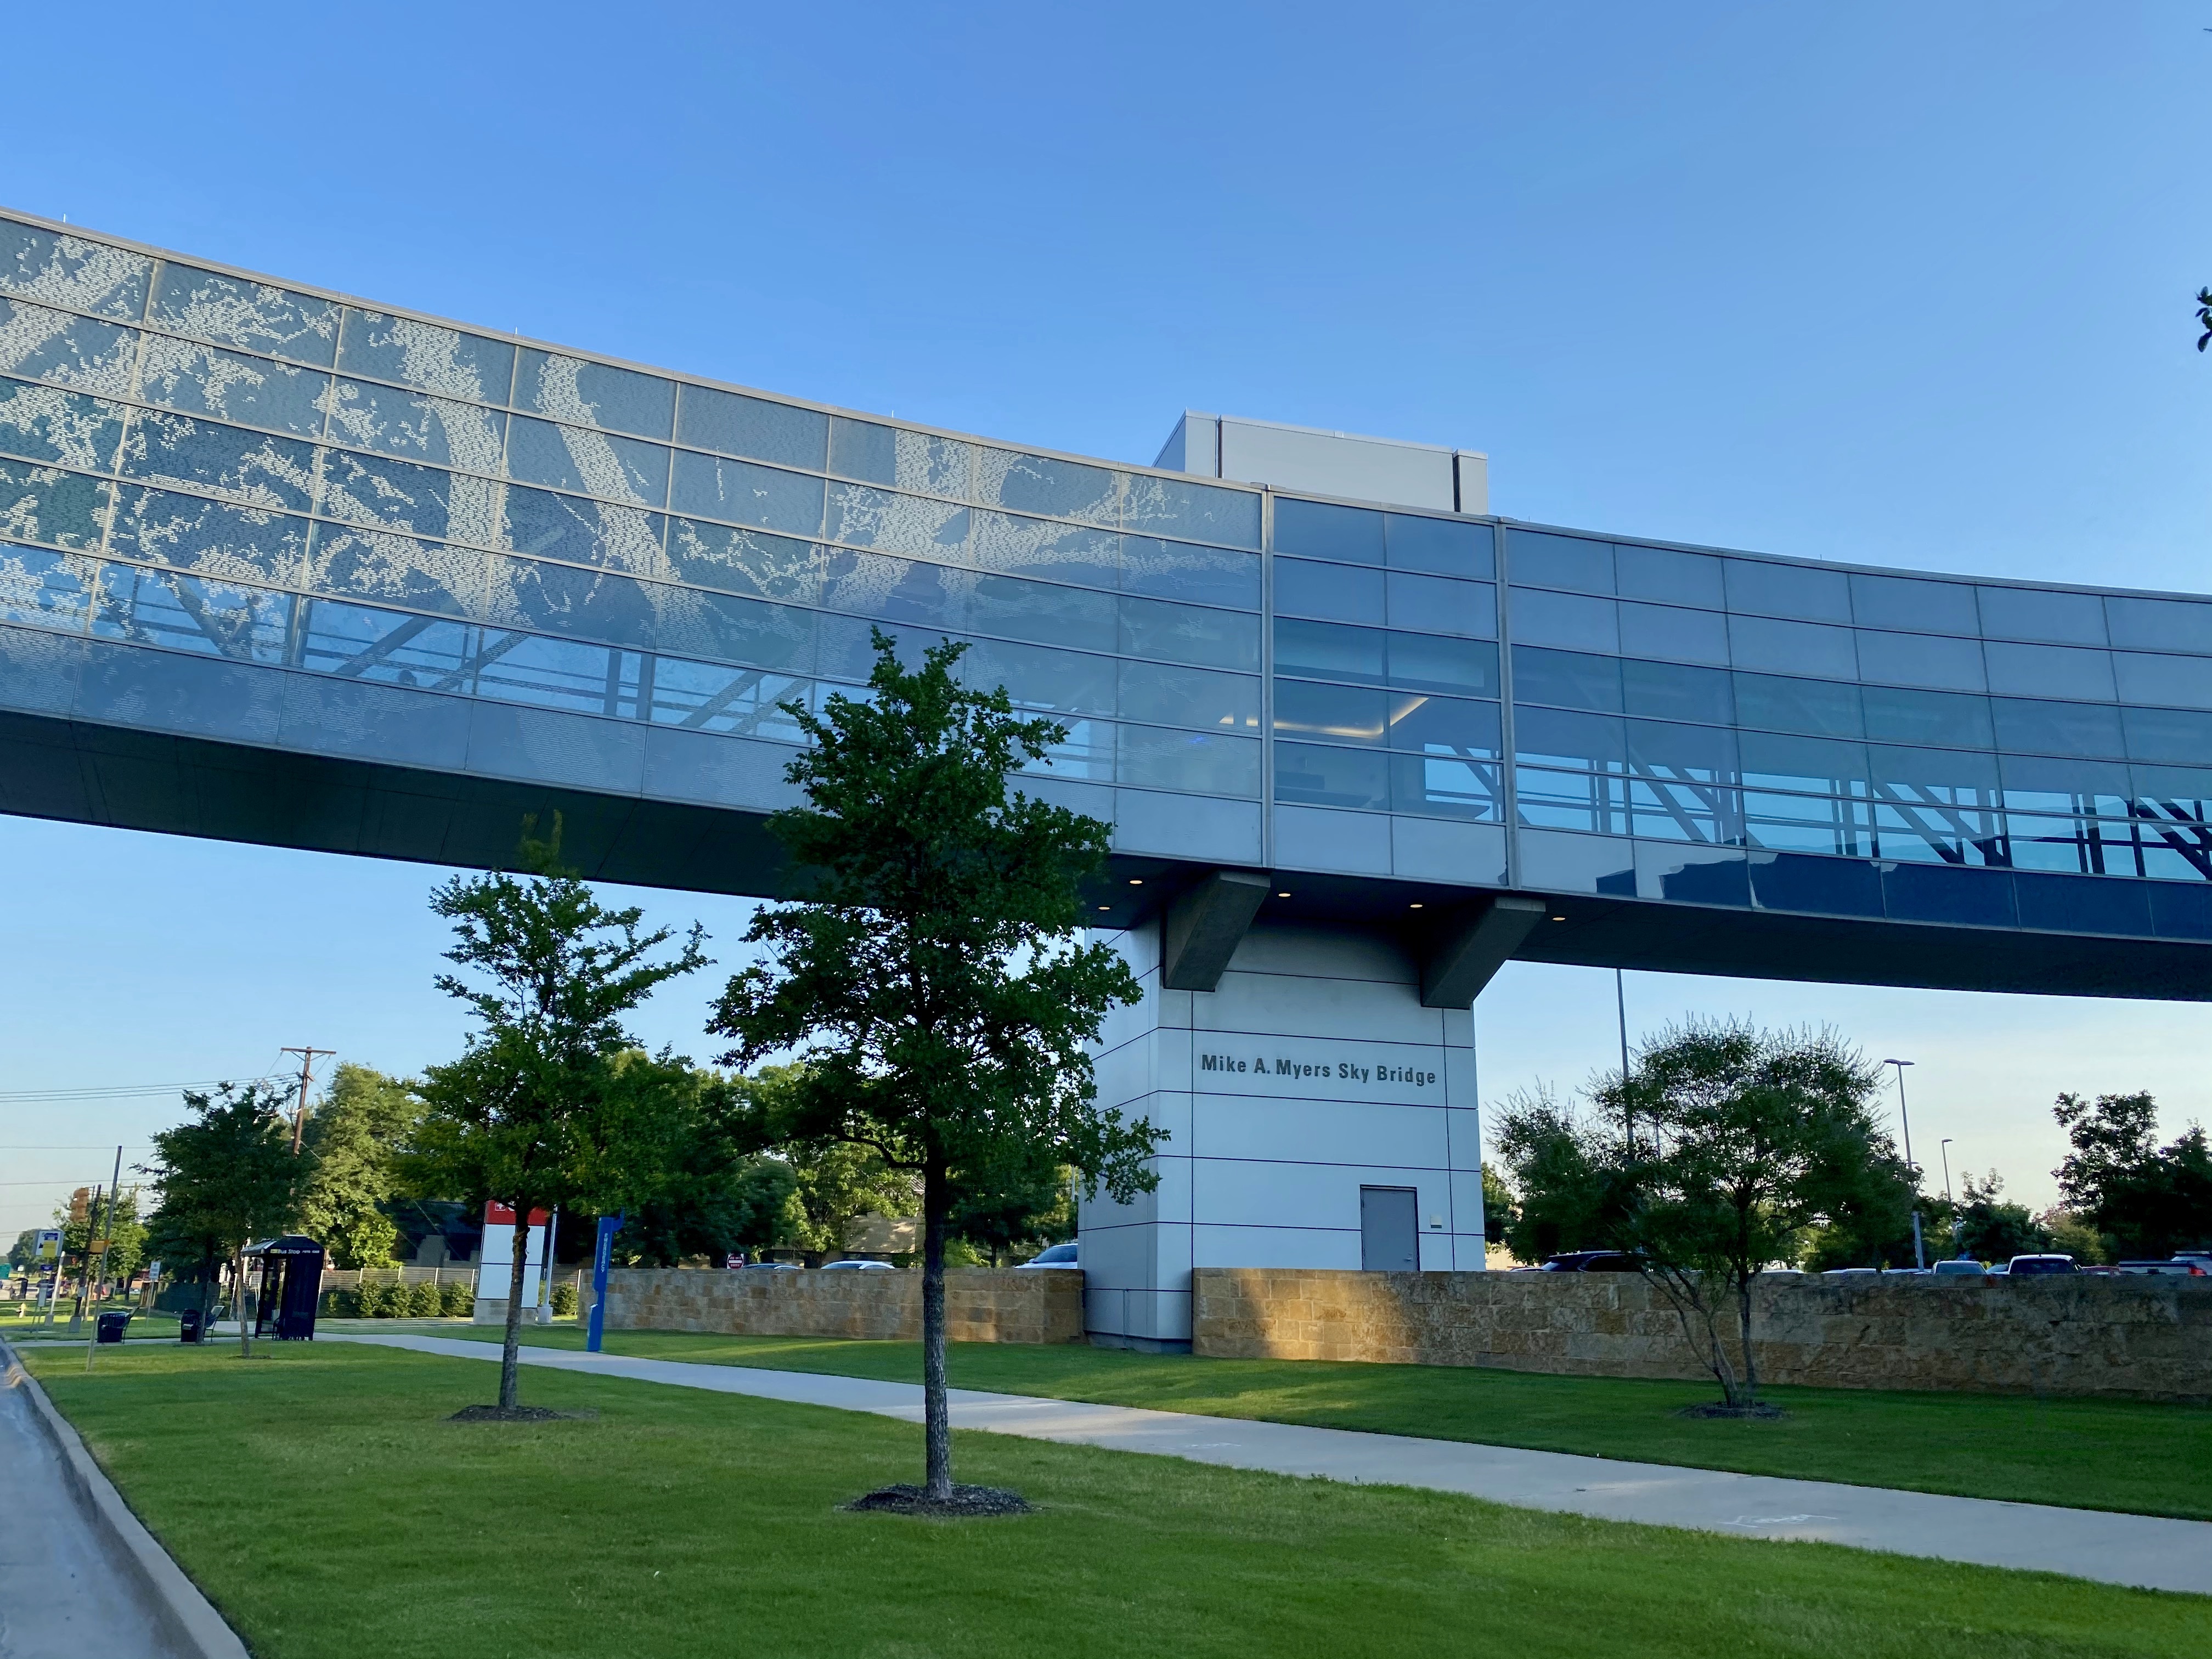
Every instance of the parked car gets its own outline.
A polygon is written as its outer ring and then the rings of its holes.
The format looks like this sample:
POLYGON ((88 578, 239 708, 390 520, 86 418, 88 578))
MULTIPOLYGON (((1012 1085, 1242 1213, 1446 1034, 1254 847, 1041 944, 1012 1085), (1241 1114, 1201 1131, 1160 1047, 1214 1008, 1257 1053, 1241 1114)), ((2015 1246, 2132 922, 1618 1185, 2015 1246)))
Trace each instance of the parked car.
POLYGON ((1558 1273, 1633 1273, 1641 1271, 1641 1264, 1633 1254, 1618 1251, 1593 1250, 1564 1253, 1549 1257, 1541 1266, 1540 1271, 1558 1273))
POLYGON ((2028 1254, 2014 1255, 2008 1265, 2011 1276, 2044 1276, 2076 1273, 2078 1270, 2075 1259, 2069 1254, 2028 1254))
POLYGON ((1832 1278, 1865 1276, 1878 1276, 1881 1270, 1875 1267, 1858 1267, 1825 1270, 1820 1276, 1824 1278, 1832 1278))
POLYGON ((824 1263, 822 1271, 844 1270, 880 1272, 895 1272, 898 1270, 894 1264, 880 1261, 848 1259, 824 1263))
POLYGON ((2202 1250, 2180 1250, 2174 1253, 2172 1261, 2193 1262, 2209 1275, 2212 1275, 2212 1251, 2202 1250))
POLYGON ((1986 1277, 1987 1270, 1982 1262, 1975 1259, 1963 1257, 1936 1262, 1931 1271, 1934 1275, 1941 1277, 1986 1277))
POLYGON ((757 1261, 747 1264, 744 1271, 775 1270, 781 1271, 802 1271, 798 1264, 768 1261, 757 1261))
POLYGON ((1079 1266, 1079 1242, 1068 1242, 1050 1246, 1028 1261, 1018 1264, 1018 1269, 1042 1268, 1074 1268, 1079 1266))
POLYGON ((2173 1276, 2181 1277, 2206 1276, 2206 1267, 2197 1260, 2178 1256, 2168 1260, 2143 1260, 2124 1261, 2116 1263, 2113 1272, 2124 1275, 2173 1276))

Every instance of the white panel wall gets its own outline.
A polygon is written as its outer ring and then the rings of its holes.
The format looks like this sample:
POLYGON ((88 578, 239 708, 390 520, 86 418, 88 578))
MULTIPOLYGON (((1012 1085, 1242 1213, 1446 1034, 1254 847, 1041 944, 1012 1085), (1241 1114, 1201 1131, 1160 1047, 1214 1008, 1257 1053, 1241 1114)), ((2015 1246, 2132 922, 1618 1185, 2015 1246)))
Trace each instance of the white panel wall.
POLYGON ((1360 1267, 1360 1187, 1408 1187, 1417 1191, 1421 1265, 1427 1271, 1483 1266, 1480 1131, 1471 1014, 1420 1006, 1416 964, 1392 939, 1355 929, 1261 924, 1249 934, 1213 993, 1160 991, 1158 924, 1114 937, 1146 988, 1142 1004, 1111 1015, 1096 1051, 1100 1102, 1170 1131, 1154 1164, 1160 1188, 1128 1206, 1100 1198, 1083 1206, 1080 1237, 1093 1333, 1146 1344, 1188 1340, 1193 1266, 1360 1267))

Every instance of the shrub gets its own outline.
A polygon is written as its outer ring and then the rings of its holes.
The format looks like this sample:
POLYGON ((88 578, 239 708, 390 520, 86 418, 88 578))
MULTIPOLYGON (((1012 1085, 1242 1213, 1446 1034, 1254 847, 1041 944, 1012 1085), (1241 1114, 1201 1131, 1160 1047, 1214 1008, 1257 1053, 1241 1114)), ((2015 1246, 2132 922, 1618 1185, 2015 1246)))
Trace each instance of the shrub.
POLYGON ((440 1287, 442 1315, 448 1317, 466 1317, 473 1313, 475 1296, 473 1285, 465 1280, 445 1281, 440 1287))
POLYGON ((406 1289, 405 1316, 426 1318, 441 1316, 442 1311, 442 1297, 440 1285, 429 1281, 421 1281, 406 1289))
POLYGON ((360 1316, 360 1298, 358 1291, 351 1288, 337 1287, 325 1291, 322 1300, 322 1315, 326 1317, 348 1318, 360 1316))
POLYGON ((389 1284, 368 1280, 360 1286, 357 1294, 357 1316, 367 1318, 381 1318, 392 1316, 392 1297, 398 1287, 389 1284))
POLYGON ((579 1297, 576 1286, 571 1283, 557 1285, 553 1287, 550 1298, 552 1313, 556 1317, 574 1317, 578 1311, 579 1297))

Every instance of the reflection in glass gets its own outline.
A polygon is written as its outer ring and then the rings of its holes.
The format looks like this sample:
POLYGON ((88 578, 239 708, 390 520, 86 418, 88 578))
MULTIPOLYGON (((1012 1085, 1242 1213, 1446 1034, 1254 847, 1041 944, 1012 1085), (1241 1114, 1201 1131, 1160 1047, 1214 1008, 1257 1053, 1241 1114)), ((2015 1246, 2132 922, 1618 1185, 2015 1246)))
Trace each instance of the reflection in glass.
POLYGON ((0 619, 59 631, 81 632, 89 613, 92 586, 96 577, 97 562, 84 556, 8 544, 0 544, 0 619))
POLYGON ((0 291, 103 316, 134 321, 142 315, 152 266, 150 258, 110 245, 10 221, 0 220, 0 291))
POLYGON ((1454 520, 1395 513, 1384 514, 1386 561, 1393 569, 1445 576, 1489 580, 1494 576, 1493 533, 1491 526, 1454 520))
POLYGON ((795 718, 780 706, 789 702, 805 708, 814 707, 815 688, 807 679, 758 670, 662 656, 651 661, 650 719, 656 723, 696 730, 798 742, 807 740, 795 718))
POLYGON ((1497 636, 1496 586, 1487 582, 1462 581, 1442 577, 1392 571, 1386 574, 1387 619, 1393 628, 1461 635, 1487 639, 1497 636))
POLYGON ((984 571, 1082 584, 1110 590, 1117 585, 1121 565, 1120 538, 1107 531, 981 510, 973 514, 974 535, 969 556, 984 571))
POLYGON ((994 449, 980 451, 975 496, 981 504, 1016 512, 1070 519, 1110 527, 1117 523, 1120 508, 1120 476, 1102 467, 1062 459, 994 449))
POLYGON ((568 427, 518 416, 510 420, 507 441, 508 476, 521 481, 586 493, 611 501, 658 508, 665 501, 668 489, 669 451, 662 447, 589 428, 568 427))
POLYGON ((322 435, 325 396, 331 380, 326 374, 157 334, 148 335, 139 372, 140 395, 148 401, 186 414, 208 416, 309 439, 322 435))
POLYGON ((120 490, 109 550, 118 556, 192 570, 219 580, 292 585, 299 580, 308 538, 308 520, 270 511, 171 492, 126 486, 120 490))
POLYGON ((661 550, 667 526, 664 514, 511 485, 505 491, 504 544, 513 551, 582 564, 598 564, 650 574, 663 574, 661 550))
POLYGON ((497 700, 576 712, 636 719, 641 714, 640 680, 641 660, 638 653, 571 641, 550 639, 519 632, 486 629, 480 631, 478 649, 473 665, 476 695, 497 700))
POLYGON ((1124 654, 1255 673, 1260 666, 1259 618, 1251 615, 1181 605, 1126 595, 1119 602, 1119 646, 1124 654))
POLYGON ((1859 688, 1850 684, 1740 672, 1734 677, 1735 702, 1739 720, 1745 726, 1813 735, 1857 738, 1863 731, 1859 688))
POLYGON ((449 692, 470 690, 469 670, 477 649, 477 630, 469 624, 322 599, 307 601, 297 658, 299 665, 321 672, 388 684, 449 692))
POLYGON ((1257 551, 1261 544, 1261 499, 1256 492, 1234 490, 1156 477, 1130 476, 1121 521, 1131 531, 1178 539, 1214 542, 1257 551))
POLYGON ((1401 690, 1389 693, 1387 742, 1391 748, 1495 759, 1501 752, 1500 713, 1497 704, 1401 690))
MULTIPOLYGON (((975 640, 958 662, 957 673, 963 684, 987 690, 1002 687, 1017 707, 1044 713, 1109 716, 1116 711, 1116 661, 1113 658, 990 639, 975 640)), ((1145 666, 1121 663, 1122 669, 1145 666)))
POLYGON ((1125 724, 1118 732, 1115 781, 1134 787, 1248 798, 1258 797, 1261 780, 1261 745, 1255 739, 1208 732, 1167 730, 1125 724))
POLYGON ((1614 657, 1590 655, 1517 645, 1512 648, 1515 703, 1537 703, 1604 712, 1618 712, 1623 708, 1622 662, 1614 657))
POLYGON ((1328 684, 1279 678, 1275 685, 1273 725, 1279 736, 1382 747, 1389 725, 1391 695, 1382 689, 1328 684))
POLYGON ((96 636, 226 657, 235 660, 275 665, 286 659, 293 598, 290 594, 214 581, 184 574, 112 563, 104 566, 90 631, 96 636))
POLYGON ((270 285, 225 276, 173 262, 163 262, 157 277, 149 320, 173 331, 256 353, 283 356, 325 368, 332 364, 338 330, 339 307, 331 302, 270 285))
POLYGON ((1630 660, 1621 663, 1624 705, 1630 714, 1726 726, 1734 723, 1734 705, 1730 675, 1715 669, 1669 663, 1630 660))
POLYGON ((829 418, 821 413, 780 402, 686 384, 679 391, 677 436, 678 442, 774 464, 818 471, 823 467, 829 418))
POLYGON ((1274 505, 1273 546, 1279 554, 1292 554, 1325 559, 1377 565, 1384 563, 1383 515, 1380 512, 1278 496, 1274 505))
POLYGON ((1861 694, 1867 736, 1876 740, 1986 749, 1994 746, 1994 729, 1987 701, 1980 696, 1866 686, 1861 694))
POLYGON ((1260 683, 1256 677, 1124 659, 1118 664, 1120 714, 1126 720, 1235 731, 1257 732, 1260 721, 1260 683))
POLYGON ((1344 748, 1277 741, 1274 751, 1274 796, 1277 802, 1387 811, 1390 803, 1389 757, 1382 753, 1344 748))
POLYGON ((1256 554, 1131 534, 1121 538, 1121 586, 1127 592, 1195 603, 1257 611, 1261 599, 1261 561, 1256 554))
POLYGON ((675 392, 673 383, 649 374, 526 347, 518 354, 514 404, 558 421, 665 441, 671 434, 675 392))
POLYGON ((486 606, 487 565, 495 556, 472 549, 419 539, 401 533, 318 523, 313 527, 303 586, 321 592, 374 600, 458 617, 482 617, 486 606))
POLYGON ((133 415, 121 451, 124 473, 156 483, 184 484, 255 506, 304 512, 313 501, 315 452, 308 443, 183 416, 140 410, 133 415))
POLYGON ((449 493, 460 480, 438 469, 337 451, 325 451, 319 506, 324 514, 359 524, 375 525, 441 538, 449 533, 449 493))
POLYGON ((128 396, 140 337, 137 331, 0 299, 0 371, 89 392, 128 396))
MULTIPOLYGON (((1990 702, 1998 747, 2003 750, 2094 758, 2122 757, 2126 753, 2119 710, 2109 705, 2067 703, 1998 697, 1990 702)), ((2166 758, 2145 755, 2146 759, 2166 758)))
POLYGON ((124 410, 121 405, 53 386, 0 379, 0 453, 38 462, 50 462, 76 469, 105 471, 113 467, 123 430, 124 410))
POLYGON ((1726 605, 1720 560, 1711 556, 1629 544, 1614 544, 1616 585, 1620 598, 1717 611, 1726 605))
POLYGON ((972 444, 842 416, 830 420, 830 471, 837 474, 901 489, 966 500, 970 495, 975 450, 972 444))
POLYGON ((1977 589, 1982 630, 1990 638, 2051 644, 2100 647, 2107 643, 2103 605, 2099 596, 2036 588, 1989 586, 1977 589))
POLYGON ((507 415, 446 398, 339 378, 326 398, 331 419, 329 435, 336 441, 404 459, 453 466, 491 477, 502 474, 507 415))
POLYGON ((516 349, 509 343, 416 319, 346 307, 340 338, 337 366, 348 373, 394 381, 448 398, 502 404, 509 399, 516 349))
POLYGON ((1873 856, 1873 838, 1867 803, 1860 800, 1747 791, 1743 798, 1747 840, 1753 845, 1778 851, 1826 854, 1857 858, 1873 856))
POLYGON ((808 541, 679 518, 671 526, 667 556, 677 576, 683 581, 722 590, 807 605, 819 603, 822 580, 821 550, 808 541))
POLYGON ((671 501, 678 512, 726 520, 809 538, 820 535, 824 500, 823 479, 751 464, 680 451, 676 453, 671 501))
POLYGON ((1626 834, 1626 781, 1615 775, 1548 770, 1523 764, 1516 772, 1515 795, 1517 821, 1528 826, 1613 835, 1626 834))
POLYGON ((855 546, 951 562, 964 562, 968 536, 969 509, 935 500, 853 484, 830 486, 825 532, 829 539, 855 546))
POLYGON ((1390 775, 1390 807, 1394 811, 1431 816, 1450 816, 1490 822, 1503 820, 1503 793, 1498 766, 1443 753, 1393 753, 1389 758, 1390 775))
POLYGON ((1383 573, 1377 569, 1279 556, 1274 563, 1274 609, 1279 615, 1300 616, 1354 623, 1382 624, 1386 619, 1383 573))
POLYGON ((1515 528, 1508 533, 1507 546, 1514 583, 1600 595, 1611 595, 1616 587, 1613 547, 1607 542, 1515 528))
POLYGON ((1751 559, 1730 558, 1723 561, 1728 606, 1731 611, 1803 622, 1850 623, 1852 612, 1848 580, 1844 573, 1751 559))
POLYGON ((54 468, 0 459, 0 537, 75 550, 97 549, 114 486, 107 483, 54 468))

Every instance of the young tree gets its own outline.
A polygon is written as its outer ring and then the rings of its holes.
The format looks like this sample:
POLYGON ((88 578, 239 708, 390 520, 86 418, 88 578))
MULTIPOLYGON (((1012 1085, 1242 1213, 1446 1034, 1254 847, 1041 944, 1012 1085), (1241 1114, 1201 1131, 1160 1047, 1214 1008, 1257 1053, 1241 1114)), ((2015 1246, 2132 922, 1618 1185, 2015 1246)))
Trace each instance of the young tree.
POLYGON ((325 1245, 333 1267, 349 1269, 389 1265, 400 1234, 385 1209, 394 1195, 396 1152, 406 1143, 422 1107, 407 1084, 364 1066, 349 1063, 339 1066, 319 1108, 308 1121, 302 1147, 311 1164, 299 1217, 300 1229, 325 1245))
POLYGON ((2166 1256, 2177 1249, 2212 1246, 2212 1146, 2201 1126, 2193 1125, 2164 1147, 2157 1144, 2158 1112, 2153 1096, 2143 1092, 2100 1096, 2092 1103, 2072 1093, 2059 1095, 2053 1113, 2069 1136, 2072 1150, 2056 1173, 2063 1206, 2108 1240, 2118 1256, 2142 1259, 2166 1256))
POLYGON ((212 1095, 187 1091, 183 1097, 191 1119, 153 1136, 155 1160, 143 1170, 161 1186, 161 1201, 149 1231, 164 1250, 175 1248, 179 1260, 197 1256, 208 1263, 227 1257, 232 1265, 241 1357, 251 1355, 252 1321, 246 1317, 247 1283, 243 1250, 249 1243, 284 1232, 295 1220, 307 1163, 291 1150, 288 1099, 282 1091, 257 1084, 239 1091, 224 1083, 212 1095))
POLYGON ((498 1405, 501 1411, 519 1411, 519 1341, 530 1216, 534 1208, 614 1208, 630 1181, 639 1106, 634 1093, 610 1086, 616 1056, 637 1046, 622 1022, 663 982, 706 964, 696 924, 674 956, 655 960, 653 953, 675 935, 668 927, 643 932, 641 908, 606 908, 583 880, 557 866, 559 819, 550 843, 524 840, 525 873, 456 877, 433 894, 431 909, 453 924, 457 943, 445 956, 472 977, 441 972, 436 985, 469 1006, 479 1023, 459 1060, 427 1068, 406 1170, 418 1192, 511 1203, 515 1218, 498 1405))
POLYGON ((1534 1264, 1566 1250, 1610 1247, 1626 1216, 1630 1194, 1626 1183, 1626 1145, 1601 1123, 1586 1121, 1543 1085, 1509 1097, 1499 1121, 1497 1145, 1519 1191, 1518 1205, 1509 1207, 1501 1239, 1517 1260, 1534 1264))
POLYGON ((785 1241, 798 1176, 783 1159, 742 1152, 733 1136, 733 1121, 741 1110, 744 1080, 691 1066, 687 1061, 632 1050, 614 1057, 609 1090, 626 1145, 627 1191, 605 1196, 618 1199, 629 1218, 613 1243, 613 1256, 629 1265, 669 1267, 701 1255, 717 1264, 730 1252, 760 1249, 785 1241))
POLYGON ((1110 1006, 1139 995, 1127 963, 1106 945, 1082 942, 1081 884, 1104 864, 1109 826, 1009 790, 1009 778, 1066 737, 1054 721, 1017 718, 1003 689, 986 693, 958 685, 952 672, 964 647, 939 644, 909 672, 879 629, 867 702, 833 696, 823 718, 787 705, 813 744, 787 769, 808 804, 777 814, 771 825, 811 884, 803 900, 763 907, 746 936, 767 957, 729 981, 710 1029, 735 1040, 728 1061, 747 1066, 794 1050, 805 1068, 793 1085, 786 1124, 794 1141, 841 1140, 872 1148, 889 1168, 920 1177, 923 1226, 923 1316, 927 1503, 948 1503, 953 1492, 945 1370, 945 1255, 955 1211, 1016 1186, 1045 1158, 1125 1199, 1157 1183, 1146 1164, 1162 1132, 1097 1108, 1086 1045, 1110 1006))

